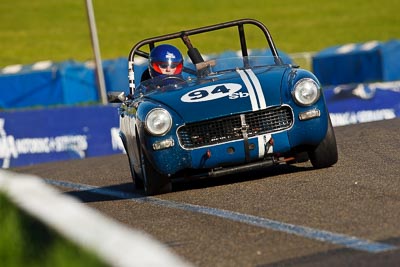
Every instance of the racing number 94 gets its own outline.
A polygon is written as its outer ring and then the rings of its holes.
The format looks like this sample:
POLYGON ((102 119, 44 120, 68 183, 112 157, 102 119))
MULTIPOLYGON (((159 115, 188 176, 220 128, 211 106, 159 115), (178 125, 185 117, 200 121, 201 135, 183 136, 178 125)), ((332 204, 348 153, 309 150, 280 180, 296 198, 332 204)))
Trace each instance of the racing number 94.
POLYGON ((242 88, 241 84, 230 83, 226 83, 224 84, 218 84, 210 86, 199 88, 191 91, 182 96, 181 99, 184 102, 200 102, 213 100, 225 97, 229 97, 233 95, 237 92, 242 88))
MULTIPOLYGON (((203 98, 208 96, 209 94, 209 92, 207 90, 201 89, 199 90, 193 91, 187 95, 193 100, 203 98)), ((210 92, 210 94, 220 94, 218 93, 225 94, 229 94, 229 90, 226 86, 222 85, 220 85, 216 87, 210 92)))

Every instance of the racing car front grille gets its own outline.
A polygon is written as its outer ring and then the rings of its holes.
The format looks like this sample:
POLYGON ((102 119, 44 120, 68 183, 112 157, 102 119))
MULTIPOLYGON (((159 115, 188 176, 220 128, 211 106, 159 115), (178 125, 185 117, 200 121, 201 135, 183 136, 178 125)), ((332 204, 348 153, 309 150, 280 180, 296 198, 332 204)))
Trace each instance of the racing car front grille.
POLYGON ((281 106, 239 115, 237 115, 216 119, 193 123, 185 125, 178 129, 178 136, 181 144, 184 148, 189 149, 196 148, 230 141, 242 139, 244 134, 246 134, 250 137, 284 130, 290 128, 293 123, 292 109, 287 106, 281 106))

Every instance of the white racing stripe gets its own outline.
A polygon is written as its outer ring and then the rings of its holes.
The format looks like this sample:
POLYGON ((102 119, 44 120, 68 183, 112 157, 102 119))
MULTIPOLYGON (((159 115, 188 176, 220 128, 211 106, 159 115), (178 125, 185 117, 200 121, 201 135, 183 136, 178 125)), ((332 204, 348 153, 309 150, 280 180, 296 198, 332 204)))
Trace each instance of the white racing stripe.
MULTIPOLYGON (((249 94, 252 107, 252 110, 255 111, 266 109, 267 105, 266 104, 265 98, 262 87, 257 77, 251 69, 246 69, 245 71, 241 70, 237 70, 247 89, 249 94)), ((271 136, 272 135, 268 134, 259 136, 258 137, 259 157, 262 158, 265 154, 265 144, 270 140, 271 136)), ((272 153, 272 145, 269 149, 268 153, 272 153)))
POLYGON ((249 79, 245 72, 242 70, 237 70, 246 87, 248 91, 251 103, 252 109, 254 111, 256 111, 260 109, 258 104, 256 94, 252 85, 252 84, 249 79))
POLYGON ((260 84, 259 80, 251 69, 247 69, 246 71, 250 78, 254 86, 257 96, 260 109, 265 109, 266 107, 266 103, 264 95, 261 84, 260 84))
POLYGON ((246 69, 245 71, 243 70, 237 70, 248 91, 253 111, 258 111, 256 110, 264 109, 267 107, 263 90, 258 78, 257 77, 251 69, 246 69))

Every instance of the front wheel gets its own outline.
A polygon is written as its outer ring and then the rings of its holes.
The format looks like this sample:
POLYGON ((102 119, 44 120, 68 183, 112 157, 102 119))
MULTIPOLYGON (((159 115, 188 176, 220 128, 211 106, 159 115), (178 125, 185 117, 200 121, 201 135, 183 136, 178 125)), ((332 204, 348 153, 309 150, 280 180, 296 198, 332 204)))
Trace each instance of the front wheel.
POLYGON ((336 140, 332 124, 330 119, 328 116, 328 127, 326 135, 322 142, 312 150, 308 152, 309 157, 312 164, 314 168, 326 168, 331 166, 335 164, 338 160, 338 154, 336 140))
POLYGON ((128 160, 130 171, 133 182, 135 189, 143 189, 144 187, 142 181, 138 178, 138 174, 135 171, 135 170, 131 155, 132 152, 128 149, 127 143, 125 139, 121 137, 122 142, 124 146, 128 160))
POLYGON ((146 156, 140 147, 140 154, 142 174, 142 180, 144 188, 145 194, 149 196, 150 195, 154 195, 159 194, 168 193, 172 191, 172 184, 170 180, 166 176, 162 175, 156 171, 149 161, 146 156))
POLYGON ((144 186, 142 181, 139 177, 138 179, 138 174, 135 172, 134 167, 132 163, 130 158, 129 153, 127 153, 128 157, 129 165, 132 178, 135 188, 135 189, 139 189, 139 190, 144 188, 144 186))

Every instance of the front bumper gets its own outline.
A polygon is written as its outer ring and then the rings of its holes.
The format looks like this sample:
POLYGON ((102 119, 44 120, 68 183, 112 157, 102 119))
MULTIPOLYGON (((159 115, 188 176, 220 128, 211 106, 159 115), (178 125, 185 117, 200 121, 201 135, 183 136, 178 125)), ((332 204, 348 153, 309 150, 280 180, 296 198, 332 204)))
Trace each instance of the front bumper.
MULTIPOLYGON (((240 166, 246 165, 272 158, 276 155, 280 155, 288 152, 297 147, 306 146, 314 146, 320 143, 325 136, 327 127, 327 112, 323 105, 304 108, 297 108, 293 111, 289 106, 285 106, 291 110, 291 121, 287 124, 287 115, 283 121, 286 123, 284 127, 272 133, 264 133, 258 134, 257 131, 261 132, 260 127, 269 127, 263 126, 257 121, 257 127, 252 126, 251 123, 240 123, 236 124, 229 122, 230 127, 237 132, 233 132, 227 131, 232 140, 228 138, 220 138, 215 135, 208 137, 211 142, 198 144, 190 147, 191 143, 185 143, 178 137, 181 126, 174 129, 175 135, 159 137, 150 137, 149 135, 145 141, 147 149, 146 152, 148 157, 158 171, 164 175, 171 176, 185 169, 196 170, 208 172, 210 170, 229 167, 233 171, 240 166), (238 140, 237 134, 241 135, 238 140)), ((195 138, 202 139, 197 134, 200 130, 196 129, 196 133, 195 138)), ((187 135, 185 139, 193 139, 193 135, 187 135)), ((225 127, 218 124, 218 128, 225 127)), ((273 116, 274 120, 278 117, 273 116)), ((276 126, 280 124, 275 122, 276 126)), ((211 121, 209 125, 213 125, 211 121)))

